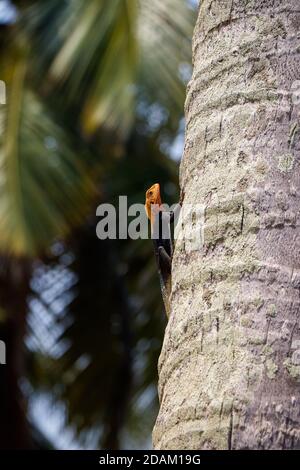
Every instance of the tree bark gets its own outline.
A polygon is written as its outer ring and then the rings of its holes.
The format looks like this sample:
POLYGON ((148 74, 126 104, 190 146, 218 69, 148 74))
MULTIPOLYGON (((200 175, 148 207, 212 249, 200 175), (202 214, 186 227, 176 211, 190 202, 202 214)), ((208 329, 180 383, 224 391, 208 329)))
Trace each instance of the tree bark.
POLYGON ((299 392, 300 370, 299 292, 300 284, 300 234, 299 223, 300 201, 300 106, 299 102, 300 76, 300 0, 202 0, 193 40, 193 75, 189 85, 186 103, 186 140, 179 180, 185 204, 205 204, 204 244, 201 250, 189 252, 181 242, 176 244, 172 269, 172 309, 159 362, 159 380, 160 410, 153 433, 154 448, 160 449, 300 449, 300 407, 299 392))

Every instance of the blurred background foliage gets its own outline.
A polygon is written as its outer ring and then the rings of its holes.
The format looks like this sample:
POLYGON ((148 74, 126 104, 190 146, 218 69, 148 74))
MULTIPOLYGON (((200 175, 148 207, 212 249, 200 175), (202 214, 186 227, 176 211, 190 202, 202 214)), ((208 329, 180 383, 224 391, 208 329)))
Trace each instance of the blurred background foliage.
POLYGON ((0 447, 13 448, 81 447, 86 448, 136 448, 151 445, 151 431, 157 411, 157 364, 165 322, 151 242, 147 240, 98 240, 96 236, 96 207, 103 202, 118 204, 118 195, 128 195, 128 204, 144 201, 145 189, 158 180, 162 185, 166 202, 175 202, 178 197, 177 161, 182 149, 183 135, 183 108, 186 84, 191 72, 191 40, 196 14, 196 2, 189 0, 73 0, 14 1, 0 0, 0 79, 6 84, 6 104, 0 104, 0 339, 6 342, 8 363, 0 368, 0 447))

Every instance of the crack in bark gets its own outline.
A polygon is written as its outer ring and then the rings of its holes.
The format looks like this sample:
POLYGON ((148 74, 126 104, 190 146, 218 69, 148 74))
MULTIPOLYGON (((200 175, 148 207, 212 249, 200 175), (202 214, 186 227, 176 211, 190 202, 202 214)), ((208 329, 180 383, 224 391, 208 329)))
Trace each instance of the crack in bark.
POLYGON ((242 210, 241 225, 241 233, 243 233, 244 222, 244 218, 245 212, 244 204, 241 206, 242 210))
POLYGON ((228 450, 232 450, 233 431, 233 405, 232 405, 230 414, 230 418, 228 434, 228 450))

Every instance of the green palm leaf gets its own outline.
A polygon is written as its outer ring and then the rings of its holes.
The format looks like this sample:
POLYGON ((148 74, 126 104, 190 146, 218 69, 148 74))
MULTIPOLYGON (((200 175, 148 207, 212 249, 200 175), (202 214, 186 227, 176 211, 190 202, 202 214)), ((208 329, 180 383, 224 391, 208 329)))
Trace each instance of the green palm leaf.
POLYGON ((93 193, 93 187, 86 168, 82 165, 82 157, 74 152, 64 131, 52 118, 45 107, 34 93, 27 88, 26 80, 27 70, 27 52, 17 48, 7 51, 1 60, 1 79, 5 81, 7 90, 7 104, 1 107, 1 116, 2 126, 0 140, 0 249, 11 253, 33 255, 48 246, 55 237, 65 235, 71 226, 80 222, 93 193))
POLYGON ((101 127, 117 130, 123 137, 130 131, 136 111, 136 104, 139 96, 144 96, 149 103, 157 102, 164 106, 177 117, 181 113, 185 92, 185 85, 180 74, 180 66, 190 62, 191 54, 190 40, 194 23, 194 12, 185 1, 179 0, 152 1, 146 0, 75 0, 68 0, 61 7, 61 2, 39 2, 29 9, 27 17, 32 31, 37 35, 39 44, 43 51, 41 62, 51 78, 53 84, 60 86, 64 93, 64 99, 68 102, 80 101, 80 117, 83 130, 88 134, 94 133, 97 128, 101 127), (47 35, 40 36, 41 26, 48 23, 47 35))

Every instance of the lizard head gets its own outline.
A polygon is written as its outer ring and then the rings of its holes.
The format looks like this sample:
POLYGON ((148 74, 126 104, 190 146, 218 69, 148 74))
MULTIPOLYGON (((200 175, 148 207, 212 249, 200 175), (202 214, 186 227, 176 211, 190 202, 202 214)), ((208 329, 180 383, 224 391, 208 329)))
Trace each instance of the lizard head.
POLYGON ((145 208, 148 219, 151 221, 151 206, 154 205, 158 205, 157 209, 162 204, 161 200, 160 191, 160 187, 159 183, 156 183, 150 187, 146 192, 146 195, 145 208))

